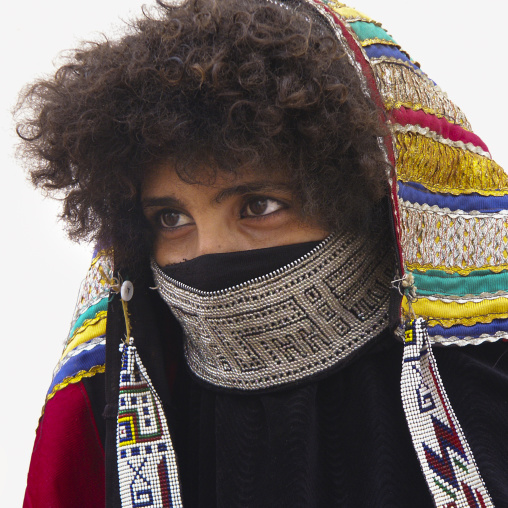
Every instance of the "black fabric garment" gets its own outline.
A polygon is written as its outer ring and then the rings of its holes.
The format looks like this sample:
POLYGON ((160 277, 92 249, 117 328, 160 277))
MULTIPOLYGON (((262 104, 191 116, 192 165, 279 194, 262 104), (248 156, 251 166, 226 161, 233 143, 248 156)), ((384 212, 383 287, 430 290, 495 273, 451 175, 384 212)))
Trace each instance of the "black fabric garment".
POLYGON ((298 259, 308 253, 321 242, 308 242, 297 244, 287 245, 247 251, 204 255, 188 261, 166 266, 161 268, 168 276, 193 288, 203 291, 216 291, 230 287, 270 273, 298 259))
MULTIPOLYGON (((197 381, 185 366, 181 349, 182 340, 180 327, 156 292, 136 283, 135 295, 129 306, 132 318, 133 332, 141 358, 164 405, 180 469, 184 508, 361 507, 432 507, 433 503, 411 442, 400 399, 400 379, 402 345, 387 331, 365 346, 352 363, 320 380, 261 394, 225 392, 197 381), (177 369, 176 381, 172 382, 175 365, 177 369)), ((434 348, 437 362, 446 389, 496 507, 508 506, 508 427, 508 364, 507 343, 498 343, 458 348, 434 348)), ((123 317, 114 298, 112 306, 116 311, 108 315, 108 351, 118 350, 123 317)), ((108 444, 107 458, 109 475, 116 473, 116 450, 111 424, 106 439, 108 444)), ((120 507, 119 493, 109 488, 108 506, 120 507)))

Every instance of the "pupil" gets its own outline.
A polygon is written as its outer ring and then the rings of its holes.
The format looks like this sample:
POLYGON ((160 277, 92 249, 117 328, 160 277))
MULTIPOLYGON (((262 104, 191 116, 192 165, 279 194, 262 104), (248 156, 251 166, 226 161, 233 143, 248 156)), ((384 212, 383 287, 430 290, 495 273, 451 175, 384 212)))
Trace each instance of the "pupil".
POLYGON ((252 202, 250 205, 251 212, 256 215, 260 215, 264 213, 266 211, 267 207, 267 200, 265 199, 260 199, 252 202))
POLYGON ((173 212, 165 212, 161 217, 161 221, 163 226, 166 227, 173 227, 177 225, 179 218, 179 214, 177 214, 173 212))

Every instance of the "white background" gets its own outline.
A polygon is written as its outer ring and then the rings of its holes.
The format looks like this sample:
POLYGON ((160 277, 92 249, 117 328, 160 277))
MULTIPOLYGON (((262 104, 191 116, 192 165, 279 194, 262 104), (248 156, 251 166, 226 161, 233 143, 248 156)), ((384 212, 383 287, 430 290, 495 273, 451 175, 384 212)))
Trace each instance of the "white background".
MULTIPOLYGON (((6 2, 2 8, 0 104, 1 212, 1 280, 0 399, 0 503, 3 507, 21 507, 28 465, 36 427, 53 368, 60 354, 73 310, 79 284, 87 269, 92 249, 87 245, 75 245, 67 240, 61 224, 56 220, 59 204, 43 198, 29 187, 19 163, 13 158, 15 139, 11 111, 22 86, 35 78, 54 72, 60 50, 76 47, 80 40, 97 39, 101 31, 111 35, 121 29, 122 21, 140 14, 141 0, 88 0, 84 2, 69 0, 26 0, 18 2, 6 2)), ((488 145, 494 158, 504 167, 508 167, 508 144, 505 125, 507 112, 505 62, 507 3, 498 1, 410 0, 360 0, 351 4, 380 22, 464 111, 475 129, 488 145)))

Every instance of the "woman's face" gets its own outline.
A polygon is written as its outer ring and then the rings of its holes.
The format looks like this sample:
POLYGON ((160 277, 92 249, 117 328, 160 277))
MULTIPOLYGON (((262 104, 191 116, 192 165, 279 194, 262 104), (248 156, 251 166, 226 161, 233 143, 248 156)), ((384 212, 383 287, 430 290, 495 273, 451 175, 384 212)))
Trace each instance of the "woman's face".
POLYGON ((299 204, 281 175, 263 176, 245 173, 237 176, 218 174, 212 185, 183 183, 169 163, 156 168, 149 172, 142 187, 141 200, 144 214, 154 230, 153 255, 160 266, 182 262, 206 254, 241 251, 299 243, 324 239, 329 233, 320 227, 302 220, 299 204))

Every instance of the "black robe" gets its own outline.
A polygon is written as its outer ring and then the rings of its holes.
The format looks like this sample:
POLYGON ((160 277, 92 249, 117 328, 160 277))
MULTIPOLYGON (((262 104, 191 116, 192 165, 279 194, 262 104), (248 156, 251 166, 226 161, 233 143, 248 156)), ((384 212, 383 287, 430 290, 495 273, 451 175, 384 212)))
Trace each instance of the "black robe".
MULTIPOLYGON (((152 284, 148 278, 144 283, 137 283, 134 297, 129 304, 133 336, 142 360, 163 403, 179 466, 184 508, 351 507, 430 507, 434 505, 412 444, 401 402, 400 382, 403 345, 388 329, 364 346, 353 358, 314 378, 275 389, 258 392, 242 392, 219 389, 199 381, 187 368, 183 357, 181 328, 157 293, 148 287, 152 284)), ((444 385, 496 507, 508 506, 508 364, 507 343, 500 341, 477 346, 455 347, 435 347, 434 352, 444 385)), ((120 355, 118 345, 124 334, 124 319, 119 297, 114 297, 108 311, 107 337, 106 406, 104 412, 104 394, 91 378, 87 385, 97 419, 103 411, 107 425, 100 430, 106 441, 106 480, 108 507, 120 507, 116 458, 116 420, 120 355)))

